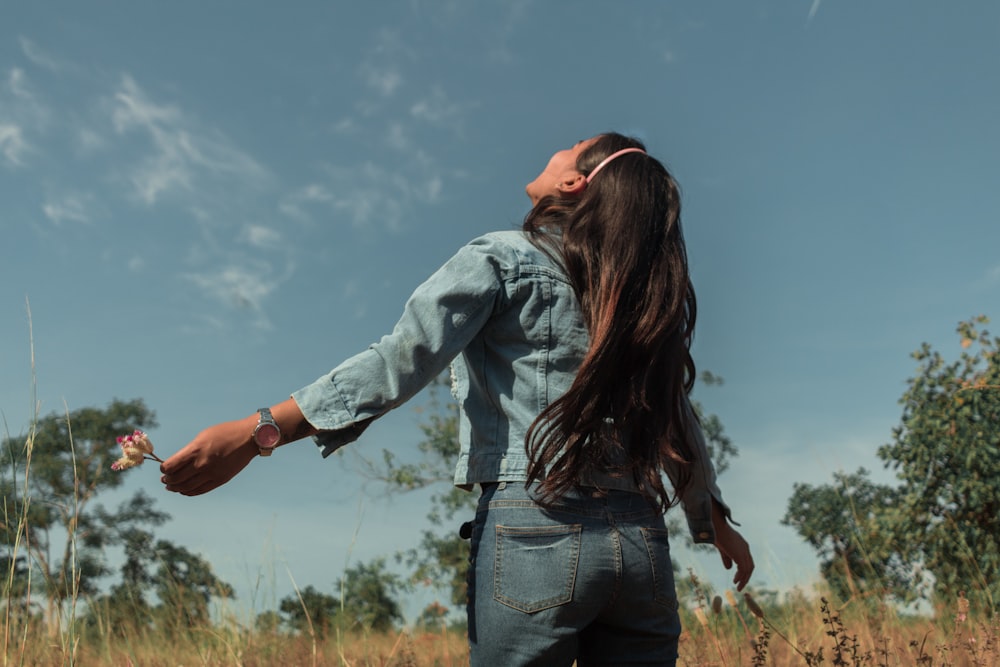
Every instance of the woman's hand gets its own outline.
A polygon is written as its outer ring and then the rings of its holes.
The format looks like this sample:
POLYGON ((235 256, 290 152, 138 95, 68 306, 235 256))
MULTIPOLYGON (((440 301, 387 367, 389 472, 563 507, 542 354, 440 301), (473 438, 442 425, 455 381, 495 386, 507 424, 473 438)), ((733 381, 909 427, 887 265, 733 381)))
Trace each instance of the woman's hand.
POLYGON ((205 429, 188 444, 161 464, 162 480, 168 490, 188 496, 200 495, 225 484, 249 464, 258 453, 258 449, 251 439, 257 420, 257 414, 242 420, 226 422, 205 429))
POLYGON ((755 567, 749 546, 741 534, 730 525, 721 506, 713 501, 713 511, 712 520, 716 536, 715 545, 719 552, 724 566, 727 570, 732 568, 734 562, 736 566, 736 571, 733 582, 741 592, 748 582, 755 567))

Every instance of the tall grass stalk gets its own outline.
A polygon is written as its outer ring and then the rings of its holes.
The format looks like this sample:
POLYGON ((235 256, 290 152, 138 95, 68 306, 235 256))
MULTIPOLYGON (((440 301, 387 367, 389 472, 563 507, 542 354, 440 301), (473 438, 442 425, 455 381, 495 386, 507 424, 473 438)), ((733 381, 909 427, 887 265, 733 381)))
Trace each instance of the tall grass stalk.
POLYGON ((290 569, 288 569, 288 575, 292 583, 293 588, 298 598, 307 622, 311 643, 312 666, 316 667, 317 663, 317 637, 310 612, 301 594, 300 589, 296 583, 290 569))
MULTIPOLYGON (((30 390, 31 405, 28 432, 25 442, 22 500, 18 503, 17 469, 13 451, 10 463, 14 482, 11 489, 15 513, 13 517, 5 499, 4 508, 4 529, 11 525, 13 519, 17 524, 8 551, 8 571, 4 589, 5 604, 4 641, 4 666, 11 664, 11 629, 20 630, 21 634, 16 665, 24 664, 29 635, 32 582, 32 569, 30 565, 30 533, 28 529, 28 514, 30 506, 30 470, 39 417, 39 406, 37 398, 37 376, 30 302, 26 296, 25 301, 29 336, 30 390), (24 592, 16 590, 19 560, 23 558, 29 561, 26 575, 24 592), (24 609, 14 608, 14 604, 23 605, 24 609), (27 555, 22 557, 22 551, 27 555)), ((9 439, 9 429, 4 418, 4 436, 9 439)))
POLYGON ((68 659, 68 663, 71 667, 75 666, 75 659, 78 643, 76 617, 81 572, 78 567, 77 558, 77 539, 79 519, 79 481, 76 452, 68 404, 64 403, 73 471, 74 488, 71 517, 68 523, 68 547, 70 551, 71 575, 71 588, 69 610, 67 616, 67 631, 63 644, 64 654, 68 659))

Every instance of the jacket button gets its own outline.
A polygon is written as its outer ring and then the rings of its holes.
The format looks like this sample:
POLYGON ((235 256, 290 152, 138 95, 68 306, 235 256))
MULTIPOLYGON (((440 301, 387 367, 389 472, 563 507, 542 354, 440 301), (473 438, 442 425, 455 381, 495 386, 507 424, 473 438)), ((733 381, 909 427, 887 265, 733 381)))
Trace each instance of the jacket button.
POLYGON ((709 532, 707 532, 703 531, 698 534, 699 539, 709 539, 711 535, 709 532))

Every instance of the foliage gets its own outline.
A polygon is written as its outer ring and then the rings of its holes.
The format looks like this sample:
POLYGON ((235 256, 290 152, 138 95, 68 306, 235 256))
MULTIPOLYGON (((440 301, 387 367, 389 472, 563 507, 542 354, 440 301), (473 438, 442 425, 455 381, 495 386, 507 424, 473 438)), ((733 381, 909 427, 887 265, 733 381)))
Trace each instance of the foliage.
POLYGON ((401 583, 396 575, 387 571, 385 559, 378 558, 367 564, 361 563, 346 570, 340 583, 341 603, 340 615, 347 629, 361 628, 376 632, 386 632, 392 629, 396 623, 402 620, 401 610, 395 596, 400 591, 401 583))
POLYGON ((205 623, 209 616, 208 605, 212 596, 232 597, 232 587, 214 577, 206 560, 166 540, 155 540, 151 529, 164 523, 169 517, 155 508, 154 500, 141 489, 112 511, 94 501, 100 493, 120 487, 125 477, 111 468, 119 453, 118 435, 155 426, 155 416, 140 399, 129 401, 113 400, 106 409, 84 408, 65 415, 52 414, 37 420, 28 436, 5 438, 0 446, 5 464, 0 470, 0 487, 6 513, 0 526, 0 548, 9 567, 4 595, 13 608, 31 611, 35 606, 31 598, 33 581, 41 581, 46 598, 46 616, 51 629, 68 602, 71 616, 78 598, 90 601, 82 624, 100 630, 150 629, 155 622, 164 627, 189 628, 205 623), (101 593, 101 581, 112 574, 106 558, 108 548, 121 546, 125 557, 118 582, 106 593, 101 593))
MULTIPOLYGON (((291 595, 281 600, 279 604, 279 608, 284 624, 294 632, 303 633, 313 633, 319 637, 326 637, 331 631, 340 608, 340 601, 334 596, 323 593, 310 585, 298 591, 296 595, 291 595)), ((258 625, 267 621, 258 616, 258 625)))
POLYGON ((796 482, 782 523, 794 527, 820 557, 820 572, 838 598, 842 600, 870 593, 881 599, 890 591, 904 591, 907 583, 906 575, 883 538, 880 518, 896 504, 898 493, 893 488, 871 481, 869 471, 860 468, 854 474, 834 472, 834 484, 816 487, 796 482))
MULTIPOLYGON (((363 631, 388 632, 403 618, 395 597, 401 588, 401 582, 395 574, 387 572, 385 559, 376 559, 367 564, 362 563, 346 569, 340 583, 340 598, 322 592, 310 585, 282 599, 279 604, 282 621, 287 628, 299 634, 307 633, 318 638, 327 637, 336 628, 346 631, 363 631)), ((257 617, 257 627, 274 627, 274 618, 266 612, 257 617)))
POLYGON ((887 591, 904 600, 922 596, 939 604, 964 590, 973 606, 995 611, 1000 596, 1000 445, 1000 338, 991 337, 984 327, 988 319, 980 317, 958 324, 961 352, 957 361, 948 362, 925 342, 913 355, 918 367, 900 401, 903 407, 901 424, 892 431, 893 441, 878 449, 878 456, 901 483, 896 489, 871 484, 863 470, 853 476, 839 476, 835 486, 797 486, 785 519, 825 557, 833 586, 842 595, 846 571, 873 580, 883 579, 887 591), (835 498, 846 490, 853 493, 851 510, 835 498))
MULTIPOLYGON (((91 505, 100 492, 120 487, 124 478, 109 468, 118 455, 117 434, 155 426, 155 415, 139 399, 131 401, 113 401, 106 409, 84 408, 65 415, 53 414, 39 419, 30 436, 5 437, 0 445, 4 463, 0 469, 0 492, 3 496, 5 514, 0 531, 0 544, 8 557, 15 557, 18 546, 25 549, 33 572, 41 576, 51 609, 68 599, 97 593, 98 581, 110 572, 103 555, 105 548, 115 543, 126 527, 138 523, 163 521, 164 516, 153 514, 141 516, 129 508, 150 506, 140 492, 114 514, 91 505)), ((27 567, 18 579, 22 583, 7 592, 11 595, 26 594, 27 567)))

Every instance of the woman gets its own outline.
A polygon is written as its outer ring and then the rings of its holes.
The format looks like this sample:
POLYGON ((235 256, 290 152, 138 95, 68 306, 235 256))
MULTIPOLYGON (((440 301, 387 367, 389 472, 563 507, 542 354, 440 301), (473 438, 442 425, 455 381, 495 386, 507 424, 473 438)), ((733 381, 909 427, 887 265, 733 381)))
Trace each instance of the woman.
POLYGON ((469 578, 469 635, 472 665, 674 665, 680 628, 663 512, 680 501, 695 541, 715 544, 727 568, 737 565, 734 583, 742 590, 754 569, 749 547, 729 522, 699 426, 687 400, 695 375, 689 348, 695 320, 695 302, 680 225, 678 188, 668 171, 635 140, 609 132, 556 153, 526 191, 533 205, 522 230, 488 234, 469 243, 413 293, 392 333, 283 402, 247 418, 210 427, 162 465, 165 488, 187 495, 203 494, 228 481, 258 454, 267 455, 277 446, 312 435, 325 456, 356 439, 373 420, 409 399, 451 363, 454 393, 460 404, 460 452, 454 483, 469 489, 478 484, 482 491, 472 533, 469 578), (673 494, 663 484, 664 472, 670 478, 673 494))

